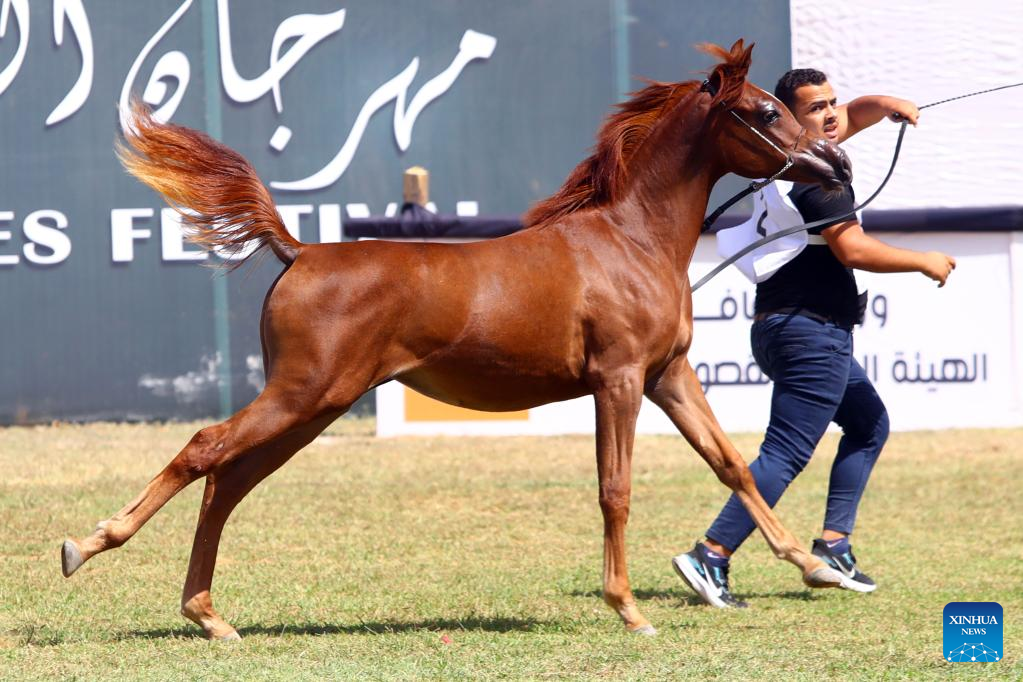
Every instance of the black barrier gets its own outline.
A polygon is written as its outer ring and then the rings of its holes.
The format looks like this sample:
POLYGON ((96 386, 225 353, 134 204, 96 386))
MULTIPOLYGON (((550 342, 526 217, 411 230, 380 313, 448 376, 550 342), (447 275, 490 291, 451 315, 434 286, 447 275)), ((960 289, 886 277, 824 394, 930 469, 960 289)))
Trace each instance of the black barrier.
POLYGON ((344 231, 346 237, 351 239, 368 238, 401 238, 405 237, 428 238, 444 237, 449 238, 472 238, 476 239, 501 237, 519 231, 522 226, 520 218, 514 215, 502 216, 489 215, 468 217, 449 214, 435 214, 416 204, 405 204, 397 216, 377 216, 366 218, 349 219, 345 224, 344 231))
MULTIPOLYGON (((1023 231, 1023 206, 998 207, 934 208, 864 211, 862 224, 866 232, 990 232, 1023 231)), ((359 219, 350 219, 345 225, 345 236, 352 238, 491 238, 513 233, 522 227, 520 219, 512 216, 489 216, 463 217, 447 215, 433 215, 419 207, 414 219, 404 210, 402 215, 391 217, 376 216, 359 219)), ((736 226, 749 219, 749 215, 725 214, 714 224, 709 233, 736 226)))
POLYGON ((1023 206, 1004 206, 1002 207, 983 207, 908 209, 869 211, 863 215, 863 226, 866 231, 875 232, 988 232, 1023 231, 1023 206))

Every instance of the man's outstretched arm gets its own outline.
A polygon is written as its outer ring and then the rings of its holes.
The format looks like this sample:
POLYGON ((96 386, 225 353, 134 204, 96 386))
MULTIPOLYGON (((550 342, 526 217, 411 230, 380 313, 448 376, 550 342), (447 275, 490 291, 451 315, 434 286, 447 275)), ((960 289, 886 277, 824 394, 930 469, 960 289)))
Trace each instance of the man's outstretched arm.
POLYGON ((939 287, 943 286, 947 278, 956 265, 955 259, 938 251, 922 252, 891 246, 866 234, 858 221, 851 220, 823 229, 822 234, 838 260, 847 267, 878 273, 918 272, 938 282, 939 287))
POLYGON ((839 119, 839 144, 857 133, 875 124, 884 118, 897 122, 904 118, 915 126, 919 117, 919 110, 913 102, 895 97, 876 95, 870 95, 857 98, 837 108, 839 119))

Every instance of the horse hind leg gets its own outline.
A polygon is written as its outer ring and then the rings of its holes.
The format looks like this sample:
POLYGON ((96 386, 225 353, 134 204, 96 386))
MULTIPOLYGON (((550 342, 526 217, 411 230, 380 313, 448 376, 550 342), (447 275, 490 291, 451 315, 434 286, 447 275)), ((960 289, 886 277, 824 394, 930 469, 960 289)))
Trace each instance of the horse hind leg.
POLYGON ((82 539, 69 539, 64 542, 61 554, 63 575, 67 578, 96 554, 123 545, 168 501, 186 486, 255 447, 274 439, 297 426, 308 422, 314 415, 297 408, 302 402, 288 399, 268 387, 259 397, 226 421, 200 430, 168 465, 148 483, 139 495, 111 517, 99 523, 92 534, 82 539))
POLYGON ((230 462, 207 476, 205 488, 186 578, 181 599, 181 614, 202 628, 207 638, 221 640, 241 639, 237 632, 213 607, 211 590, 219 544, 224 526, 235 507, 251 490, 285 463, 299 450, 310 442, 339 415, 330 413, 255 449, 243 458, 230 462))

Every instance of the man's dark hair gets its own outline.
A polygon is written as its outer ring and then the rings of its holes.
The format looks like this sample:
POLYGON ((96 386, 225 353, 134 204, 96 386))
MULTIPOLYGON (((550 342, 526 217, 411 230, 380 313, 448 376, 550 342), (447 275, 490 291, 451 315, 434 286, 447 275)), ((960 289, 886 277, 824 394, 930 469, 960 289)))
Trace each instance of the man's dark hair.
POLYGON ((778 81, 774 90, 774 96, 791 109, 795 99, 795 91, 800 87, 807 85, 823 85, 827 80, 827 76, 819 70, 807 68, 788 70, 778 81))

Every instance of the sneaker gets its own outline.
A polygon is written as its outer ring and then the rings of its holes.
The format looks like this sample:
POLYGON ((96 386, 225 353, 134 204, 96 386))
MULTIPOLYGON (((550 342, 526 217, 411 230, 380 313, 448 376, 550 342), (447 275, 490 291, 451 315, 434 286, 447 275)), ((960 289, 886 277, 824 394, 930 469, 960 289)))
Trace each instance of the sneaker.
POLYGON ((707 547, 702 543, 697 542, 692 551, 675 556, 671 561, 674 569, 693 591, 709 604, 719 608, 747 608, 749 604, 734 598, 729 589, 728 573, 729 569, 727 565, 723 567, 713 566, 707 561, 707 547))
POLYGON ((876 590, 877 586, 870 577, 858 570, 855 557, 852 552, 851 547, 845 552, 837 553, 830 548, 825 540, 817 538, 813 541, 812 554, 820 558, 840 574, 842 588, 864 593, 868 593, 876 590))

